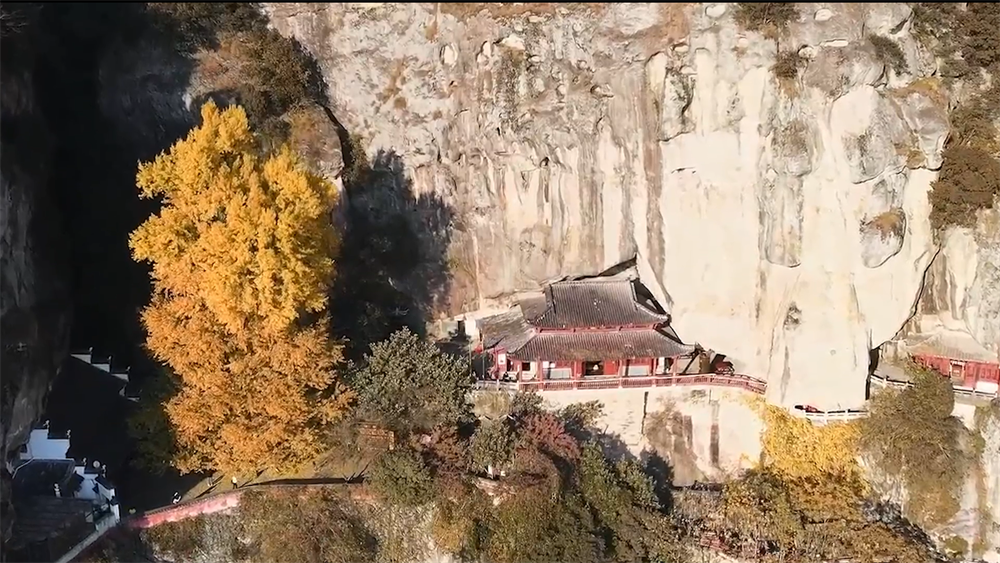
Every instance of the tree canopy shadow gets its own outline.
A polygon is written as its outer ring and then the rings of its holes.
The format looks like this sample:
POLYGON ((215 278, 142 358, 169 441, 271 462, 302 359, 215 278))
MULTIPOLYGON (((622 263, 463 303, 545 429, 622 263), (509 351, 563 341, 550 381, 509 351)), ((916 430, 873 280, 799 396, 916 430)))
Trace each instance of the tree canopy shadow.
POLYGON ((655 493, 665 511, 671 511, 673 504, 672 491, 674 476, 672 466, 654 450, 649 449, 645 449, 640 453, 639 460, 646 474, 652 479, 655 493))
MULTIPOLYGON (((233 92, 221 90, 193 100, 185 99, 197 70, 196 51, 219 48, 221 34, 240 31, 290 58, 305 56, 297 43, 275 38, 264 16, 254 4, 228 3, 202 4, 133 3, 117 4, 45 3, 33 5, 32 27, 24 30, 17 50, 4 48, 5 71, 12 57, 25 65, 32 89, 26 90, 46 122, 31 132, 47 135, 46 154, 28 154, 19 161, 37 160, 55 204, 51 223, 63 226, 73 306, 71 348, 93 348, 100 354, 113 354, 116 360, 132 367, 131 376, 139 386, 156 379, 159 367, 143 351, 144 332, 137 313, 150 301, 149 265, 133 261, 128 246, 129 234, 159 208, 156 201, 140 199, 135 183, 137 162, 150 160, 190 130, 197 122, 199 103, 210 97, 231 103, 239 101, 233 92)), ((107 409, 107 416, 85 422, 102 428, 84 431, 78 416, 62 405, 78 395, 66 369, 53 388, 52 412, 59 411, 76 433, 78 448, 107 458, 125 506, 166 503, 181 484, 176 472, 166 469, 167 477, 150 474, 135 463, 135 442, 126 438, 124 409, 107 409), (104 452, 100 439, 83 440, 90 436, 112 436, 117 450, 104 452)), ((260 57, 258 77, 273 78, 252 91, 261 108, 259 120, 277 121, 272 114, 300 102, 289 95, 315 87, 290 83, 280 72, 266 73, 275 58, 260 57), (289 90, 268 91, 276 82, 289 90)), ((140 403, 154 411, 168 395, 140 403)), ((116 404, 125 400, 112 393, 106 400, 116 404)), ((155 441, 170 441, 169 428, 155 441)), ((4 135, 15 132, 4 119, 4 135)))
POLYGON ((402 158, 395 151, 378 150, 370 164, 363 160, 364 155, 355 144, 350 154, 345 150, 345 168, 356 170, 354 177, 345 181, 344 228, 336 281, 331 291, 333 333, 347 340, 349 358, 357 358, 367 352, 371 344, 384 339, 400 328, 407 327, 421 335, 425 333, 425 324, 447 298, 451 280, 448 265, 448 249, 451 239, 454 211, 443 199, 434 193, 415 194, 402 158))
POLYGON ((635 460, 636 458, 631 452, 628 446, 621 438, 618 434, 603 432, 595 432, 593 436, 594 441, 599 445, 606 459, 615 461, 622 460, 635 460))

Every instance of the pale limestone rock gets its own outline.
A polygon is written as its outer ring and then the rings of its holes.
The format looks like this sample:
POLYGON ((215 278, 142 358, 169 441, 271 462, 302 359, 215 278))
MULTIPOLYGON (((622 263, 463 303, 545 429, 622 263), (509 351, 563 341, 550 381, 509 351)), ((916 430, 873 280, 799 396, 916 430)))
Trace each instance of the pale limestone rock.
POLYGON ((862 224, 861 228, 862 260, 866 268, 877 268, 899 252, 902 247, 904 237, 906 221, 905 215, 901 209, 895 209, 884 213, 862 224))
POLYGON ((892 2, 886 2, 882 3, 872 3, 867 6, 865 27, 866 31, 880 35, 891 35, 896 33, 910 17, 912 13, 912 8, 908 5, 904 3, 892 2))
POLYGON ((846 39, 832 39, 821 43, 821 47, 830 48, 842 48, 847 47, 850 43, 850 41, 846 39))
POLYGON ((634 36, 650 29, 659 23, 661 19, 661 6, 651 3, 615 3, 609 5, 604 18, 599 24, 601 28, 614 31, 625 36, 634 36))
POLYGON ((901 197, 907 181, 906 169, 894 174, 886 174, 873 183, 871 189, 871 196, 866 199, 866 206, 863 214, 865 221, 870 220, 901 205, 901 197))
POLYGON ((511 34, 501 40, 500 44, 503 46, 513 50, 520 51, 525 51, 525 45, 523 39, 519 36, 515 34, 511 34))
POLYGON ((759 437, 765 425, 756 411, 749 406, 745 392, 696 387, 692 388, 663 388, 648 390, 621 390, 614 393, 590 390, 554 392, 546 392, 542 397, 546 408, 557 409, 575 403, 596 400, 604 405, 603 414, 597 425, 619 439, 631 454, 639 458, 645 450, 656 450, 670 459, 676 483, 686 485, 698 481, 717 481, 751 467, 761 454, 759 437), (645 412, 635 406, 645 404, 645 412))
POLYGON ((945 234, 941 251, 929 268, 919 310, 921 314, 915 330, 920 333, 933 333, 943 330, 966 334, 992 356, 1000 356, 1000 211, 983 212, 975 229, 951 228, 945 234))
POLYGON ((692 101, 692 93, 694 82, 687 76, 670 72, 662 81, 661 109, 659 139, 665 141, 692 130, 692 125, 685 115, 692 101))
POLYGON ((706 15, 711 18, 719 18, 723 16, 727 11, 726 4, 710 4, 705 10, 706 15))
POLYGON ((930 93, 919 90, 911 90, 896 96, 901 116, 915 135, 917 147, 911 147, 918 149, 923 154, 923 164, 930 169, 935 170, 939 169, 942 163, 941 155, 950 130, 950 124, 946 108, 930 93))
POLYGON ((614 98, 614 93, 609 85, 603 84, 599 84, 601 85, 596 85, 591 88, 591 93, 595 96, 601 98, 614 98))
POLYGON ((759 198, 759 208, 761 229, 760 240, 760 251, 764 258, 771 264, 793 268, 801 265, 803 203, 802 180, 796 176, 783 174, 778 176, 771 182, 766 183, 759 198))
POLYGON ((457 55, 453 46, 451 45, 446 45, 442 48, 441 55, 441 59, 443 64, 447 67, 453 67, 457 61, 457 55))
MULTIPOLYGON (((531 66, 516 49, 505 48, 481 66, 473 64, 484 39, 510 37, 510 26, 485 10, 467 22, 441 14, 437 38, 429 41, 421 24, 432 14, 427 5, 397 5, 381 23, 357 18, 336 5, 267 5, 280 32, 297 36, 318 58, 340 120, 367 140, 370 152, 389 147, 400 153, 415 191, 444 197, 460 221, 448 245, 469 266, 453 271, 450 313, 480 308, 559 275, 593 273, 636 256, 645 282, 670 311, 680 337, 728 354, 739 371, 769 380, 769 400, 786 405, 808 403, 824 408, 854 408, 863 404, 870 349, 892 338, 909 317, 934 248, 929 225, 927 191, 937 174, 919 166, 909 170, 894 146, 932 133, 918 115, 913 121, 880 91, 885 72, 867 45, 865 10, 830 5, 836 16, 818 23, 813 11, 794 21, 781 44, 816 48, 793 97, 777 85, 770 69, 777 51, 774 42, 731 26, 728 12, 716 21, 701 8, 642 6, 637 16, 610 9, 600 16, 569 8, 517 35, 544 61, 531 66), (895 206, 906 214, 906 231, 894 256, 875 268, 866 264, 866 241, 858 225, 895 206), (389 83, 399 84, 414 111, 397 112, 376 102, 389 83), (444 76, 437 54, 443 44, 455 44, 463 77, 444 76), (793 124, 807 125, 806 146, 787 142, 793 124), (614 98, 590 95, 593 85, 612 85, 614 98), (537 76, 551 77, 552 86, 541 91, 532 86, 537 76), (387 45, 373 29, 392 29, 394 41, 387 45), (686 54, 664 47, 687 44, 686 54), (454 89, 441 91, 439 83, 456 82, 454 89)), ((894 37, 906 51, 913 43, 905 26, 894 37)), ((404 289, 422 280, 399 280, 404 289)))
POLYGON ((863 86, 838 99, 833 105, 831 118, 841 127, 842 136, 840 140, 844 158, 849 166, 851 181, 858 184, 872 180, 889 168, 900 169, 903 163, 895 148, 909 140, 910 132, 896 112, 893 104, 871 86, 863 86))
POLYGON ((815 22, 825 22, 829 20, 833 17, 833 13, 830 9, 826 8, 821 8, 815 12, 814 17, 815 22))
POLYGON ((865 85, 877 85, 882 81, 885 74, 885 66, 868 43, 864 42, 841 49, 819 48, 802 75, 803 84, 817 88, 831 99, 836 99, 858 86, 865 85))

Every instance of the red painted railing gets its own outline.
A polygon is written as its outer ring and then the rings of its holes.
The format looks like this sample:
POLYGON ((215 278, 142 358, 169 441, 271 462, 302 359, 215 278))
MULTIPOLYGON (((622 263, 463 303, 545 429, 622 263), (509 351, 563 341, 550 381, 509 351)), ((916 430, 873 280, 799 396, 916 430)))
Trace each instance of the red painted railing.
POLYGON ((195 500, 182 504, 170 505, 149 511, 141 515, 129 519, 126 525, 132 528, 143 529, 169 522, 175 522, 200 515, 216 513, 237 507, 239 503, 239 498, 243 491, 239 489, 195 500))
MULTIPOLYGON (((284 482, 269 482, 247 485, 246 487, 213 494, 175 504, 168 505, 122 520, 122 525, 132 528, 142 529, 195 517, 201 515, 221 512, 239 506, 240 497, 248 490, 292 488, 314 488, 335 486, 345 487, 344 483, 301 483, 282 481, 284 482)), ((368 502, 374 498, 361 484, 346 485, 349 496, 354 500, 368 502)))
POLYGON ((766 382, 745 375, 693 374, 692 375, 627 377, 585 377, 581 379, 541 380, 515 382, 493 381, 486 380, 477 382, 476 387, 482 389, 501 389, 529 391, 600 390, 626 388, 651 388, 681 386, 708 386, 737 388, 762 395, 766 390, 766 382))

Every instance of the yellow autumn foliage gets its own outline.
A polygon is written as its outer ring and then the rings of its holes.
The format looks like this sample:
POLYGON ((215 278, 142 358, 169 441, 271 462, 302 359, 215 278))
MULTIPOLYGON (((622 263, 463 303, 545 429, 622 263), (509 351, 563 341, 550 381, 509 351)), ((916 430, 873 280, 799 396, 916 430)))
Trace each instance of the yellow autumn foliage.
POLYGON ((721 520, 725 532, 744 557, 767 561, 813 560, 904 561, 916 563, 929 560, 928 554, 919 543, 883 523, 869 519, 862 507, 869 491, 857 461, 860 426, 854 422, 816 425, 777 406, 754 400, 749 405, 759 412, 766 425, 762 438, 763 458, 761 466, 726 485, 721 504, 721 520), (758 552, 762 545, 768 546, 765 555, 758 552))
POLYGON ((858 425, 853 422, 840 422, 823 425, 814 425, 808 420, 794 416, 785 409, 774 405, 766 405, 763 410, 765 429, 762 442, 766 463, 771 470, 787 479, 805 479, 825 475, 851 477, 858 475, 860 469, 857 462, 859 432, 858 425))
POLYGON ((275 333, 290 327, 302 313, 322 311, 326 306, 328 289, 334 273, 333 259, 338 240, 329 218, 337 200, 337 190, 328 182, 306 170, 287 147, 272 155, 260 156, 244 110, 236 106, 220 111, 211 101, 202 108, 202 125, 150 163, 140 164, 137 183, 143 198, 163 198, 163 210, 143 223, 129 238, 134 259, 153 262, 153 277, 159 291, 172 295, 189 295, 202 300, 214 316, 232 332, 244 331, 250 318, 261 320, 257 327, 275 333))
POLYGON ((337 237, 329 217, 337 198, 333 186, 304 169, 286 148, 273 155, 263 154, 255 143, 242 108, 220 110, 210 102, 202 108, 203 124, 150 163, 140 164, 137 183, 144 197, 163 197, 163 208, 133 232, 130 242, 135 259, 152 261, 153 299, 142 315, 148 350, 178 378, 177 392, 163 406, 173 439, 172 463, 183 472, 213 469, 233 474, 268 468, 284 472, 310 460, 319 452, 321 432, 345 413, 352 395, 336 385, 334 367, 341 359, 341 346, 329 340, 325 327, 326 294, 332 278, 337 237))

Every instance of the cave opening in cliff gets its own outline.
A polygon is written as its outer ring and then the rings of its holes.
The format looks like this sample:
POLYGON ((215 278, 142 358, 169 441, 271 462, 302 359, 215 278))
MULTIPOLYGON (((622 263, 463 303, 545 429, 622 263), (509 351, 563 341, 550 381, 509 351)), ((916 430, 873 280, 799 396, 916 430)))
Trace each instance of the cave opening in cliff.
POLYGON ((871 376, 875 374, 879 365, 881 349, 881 345, 869 350, 869 358, 868 377, 866 378, 865 393, 865 400, 869 400, 871 397, 871 383, 872 379, 871 376))

